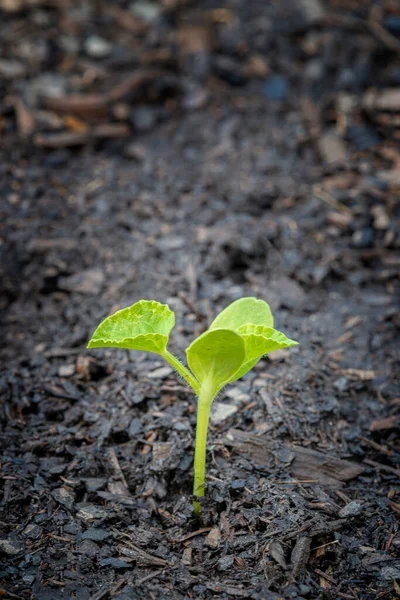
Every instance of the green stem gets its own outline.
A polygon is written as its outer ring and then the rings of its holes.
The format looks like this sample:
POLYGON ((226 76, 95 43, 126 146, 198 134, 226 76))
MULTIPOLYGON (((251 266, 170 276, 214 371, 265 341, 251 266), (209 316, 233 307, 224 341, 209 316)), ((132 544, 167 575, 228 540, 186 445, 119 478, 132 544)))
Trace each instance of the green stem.
MULTIPOLYGON (((210 410, 215 395, 214 391, 209 389, 203 385, 200 391, 198 402, 197 416, 196 441, 194 463, 194 483, 193 494, 197 497, 203 497, 205 494, 205 479, 206 457, 207 434, 210 410)), ((194 511, 196 516, 200 516, 200 504, 196 501, 193 502, 194 511)))
POLYGON ((190 372, 176 357, 167 350, 166 349, 162 355, 171 365, 183 378, 190 385, 198 396, 200 392, 200 385, 193 375, 190 372))

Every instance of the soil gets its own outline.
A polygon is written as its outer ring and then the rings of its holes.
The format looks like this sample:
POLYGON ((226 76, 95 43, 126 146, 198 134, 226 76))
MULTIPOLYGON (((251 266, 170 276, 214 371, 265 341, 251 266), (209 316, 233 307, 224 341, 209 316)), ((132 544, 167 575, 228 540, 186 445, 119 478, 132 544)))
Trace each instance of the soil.
POLYGON ((390 600, 400 594, 400 502, 398 304, 400 252, 399 51, 400 10, 396 2, 288 1, 125 2, 0 0, 1 267, 2 368, 0 382, 2 434, 0 544, 1 598, 47 600, 209 599, 213 598, 390 600), (200 521, 192 517, 191 496, 196 401, 185 384, 156 356, 119 350, 86 350, 87 339, 103 317, 142 298, 167 302, 177 315, 171 348, 183 359, 186 346, 231 301, 248 295, 266 299, 274 311, 277 326, 301 345, 272 354, 218 398, 209 433, 207 492, 200 521))

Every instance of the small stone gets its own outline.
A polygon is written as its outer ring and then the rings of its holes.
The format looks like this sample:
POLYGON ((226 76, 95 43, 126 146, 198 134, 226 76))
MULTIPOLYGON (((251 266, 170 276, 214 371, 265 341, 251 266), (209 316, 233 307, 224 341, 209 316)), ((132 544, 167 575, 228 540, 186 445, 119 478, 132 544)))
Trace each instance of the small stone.
POLYGON ((19 540, 11 539, 0 539, 0 550, 7 554, 12 556, 17 555, 24 551, 25 547, 23 541, 19 540))
POLYGON ((132 566, 133 565, 129 564, 124 561, 115 558, 109 557, 111 558, 106 558, 99 561, 99 565, 102 566, 108 566, 119 569, 127 568, 131 568, 132 566))
POLYGON ((346 159, 347 153, 346 147, 342 138, 338 134, 336 130, 332 128, 321 135, 318 141, 318 148, 322 158, 326 164, 331 164, 344 161, 346 159))
POLYGON ((373 228, 367 227, 362 229, 358 230, 353 233, 351 241, 353 247, 361 249, 369 248, 373 245, 374 237, 374 233, 373 228))
POLYGON ((236 405, 226 403, 214 402, 212 408, 210 419, 212 424, 217 425, 221 424, 223 422, 236 413, 238 409, 236 405))
POLYGON ((327 214, 327 222, 331 225, 340 229, 347 229, 351 223, 353 219, 352 215, 343 213, 340 213, 336 211, 332 211, 327 214))
POLYGON ((289 88, 288 80, 283 76, 278 74, 272 76, 264 83, 263 88, 264 95, 271 100, 278 101, 283 101, 287 100, 289 88))
POLYGON ((72 365, 63 365, 59 367, 58 371, 58 375, 61 377, 69 377, 75 374, 75 365, 71 364, 72 365))
POLYGON ((289 357, 290 353, 290 351, 286 349, 279 349, 268 353, 268 359, 273 362, 281 362, 285 360, 289 357))
POLYGON ((68 510, 72 510, 75 500, 75 493, 70 489, 65 487, 61 487, 54 490, 52 493, 53 498, 60 504, 67 508, 68 510))
POLYGON ((170 457, 173 449, 173 444, 169 442, 156 442, 153 446, 153 457, 152 466, 158 471, 162 470, 166 467, 166 463, 170 457))
POLYGON ((7 80, 18 79, 24 77, 27 73, 26 67, 20 62, 16 60, 10 59, 12 60, 0 59, 0 78, 7 80))
POLYGON ((35 580, 35 576, 33 575, 24 575, 22 578, 23 583, 26 585, 31 586, 34 582, 35 580))
POLYGON ((131 113, 131 120, 134 127, 139 131, 143 132, 148 131, 155 125, 156 121, 156 114, 153 108, 146 106, 137 106, 131 113))
POLYGON ((107 481, 105 478, 89 478, 85 480, 85 482, 86 488, 88 492, 93 492, 101 489, 106 485, 107 481))
POLYGON ((165 366, 156 369, 148 374, 148 377, 152 379, 158 379, 158 378, 162 379, 167 377, 173 373, 173 369, 169 367, 165 366))
POLYGON ((342 393, 348 390, 349 385, 349 381, 348 378, 344 377, 340 377, 333 383, 333 387, 337 390, 342 393))
POLYGON ((255 378, 252 382, 252 387, 255 389, 259 389, 264 388, 266 384, 266 380, 262 378, 255 378))
POLYGON ((232 387, 234 388, 229 388, 226 392, 226 396, 232 400, 237 404, 245 403, 250 401, 250 396, 242 391, 239 387, 232 387))
POLYGON ((232 489, 235 490, 242 490, 244 489, 246 485, 246 481, 243 479, 239 479, 232 481, 230 488, 232 489))
POLYGON ((112 44, 103 38, 93 35, 88 38, 85 43, 84 47, 87 54, 92 58, 99 59, 104 58, 110 55, 112 51, 112 44))
POLYGON ((82 540, 89 540, 97 542, 98 541, 103 541, 110 537, 110 533, 107 531, 103 529, 94 528, 90 528, 83 533, 81 537, 82 540))
POLYGON ((205 541, 208 546, 213 549, 217 549, 218 548, 220 543, 221 533, 220 529, 216 527, 215 527, 210 530, 210 531, 206 537, 205 541))
POLYGON ((38 525, 34 524, 30 524, 24 529, 23 534, 24 536, 30 539, 38 539, 42 536, 43 530, 43 528, 38 525))
POLYGON ((131 143, 124 149, 124 153, 126 157, 134 160, 138 162, 142 162, 146 159, 147 151, 146 153, 146 148, 142 145, 135 143, 131 143))
POLYGON ((85 556, 92 557, 97 556, 99 552, 99 548, 97 544, 91 540, 87 539, 86 539, 82 541, 77 548, 77 550, 80 554, 84 554, 85 556))
POLYGON ((130 12, 144 22, 149 24, 157 20, 161 13, 161 9, 160 5, 154 2, 147 1, 143 0, 139 0, 131 4, 129 7, 130 12))
POLYGON ((230 555, 220 558, 217 564, 217 569, 220 571, 225 571, 229 569, 233 566, 234 562, 234 556, 230 555))
POLYGON ((140 419, 138 418, 133 418, 129 425, 128 434, 130 438, 135 438, 139 433, 142 429, 142 423, 140 419))
POLYGON ((378 205, 372 208, 372 212, 374 216, 374 228, 378 230, 385 230, 389 228, 390 224, 390 219, 384 207, 378 205))
POLYGON ((188 110, 197 110, 203 107, 207 104, 209 97, 208 91, 203 88, 198 87, 189 91, 184 97, 182 103, 184 108, 188 110))
POLYGON ((64 525, 64 533, 69 533, 73 535, 78 535, 76 534, 81 533, 82 529, 81 523, 75 520, 70 520, 69 522, 64 525))
POLYGON ((169 236, 171 235, 160 238, 157 242, 157 246, 161 251, 175 250, 183 248, 185 244, 184 238, 180 236, 169 236))
POLYGON ((339 518, 344 518, 356 516, 360 514, 362 509, 361 503, 358 501, 351 501, 340 510, 338 514, 339 518))
POLYGON ((95 520, 100 519, 104 519, 109 513, 100 506, 90 505, 79 505, 79 509, 76 516, 83 521, 89 523, 95 520))
POLYGON ((192 562, 192 548, 190 547, 188 547, 184 549, 182 557, 182 563, 186 566, 190 566, 192 562))

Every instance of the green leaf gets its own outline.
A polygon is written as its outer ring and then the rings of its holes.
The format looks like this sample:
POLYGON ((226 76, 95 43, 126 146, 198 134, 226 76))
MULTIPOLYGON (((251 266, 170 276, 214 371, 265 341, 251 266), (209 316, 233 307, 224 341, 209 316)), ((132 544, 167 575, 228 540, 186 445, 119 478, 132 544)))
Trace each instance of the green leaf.
POLYGON ((283 333, 271 328, 258 325, 247 324, 240 327, 238 332, 244 340, 245 344, 245 358, 243 363, 238 371, 230 381, 231 382, 235 381, 240 378, 255 366, 260 359, 266 354, 272 351, 298 345, 297 342, 286 337, 283 333))
POLYGON ((118 311, 113 315, 105 319, 96 329, 89 343, 87 348, 112 347, 146 351, 162 354, 165 350, 168 342, 169 334, 175 323, 175 316, 168 306, 154 301, 142 300, 131 306, 118 311))
POLYGON ((245 343, 241 336, 234 332, 228 329, 216 329, 206 331, 189 346, 186 352, 187 356, 187 360, 190 368, 202 386, 206 386, 211 390, 214 395, 224 386, 237 371, 240 367, 245 357, 245 343))
POLYGON ((262 300, 257 299, 253 297, 248 297, 237 300, 232 303, 219 314, 212 323, 209 328, 211 330, 218 328, 230 329, 237 332, 240 327, 246 324, 261 325, 272 328, 274 324, 272 313, 268 304, 262 300))

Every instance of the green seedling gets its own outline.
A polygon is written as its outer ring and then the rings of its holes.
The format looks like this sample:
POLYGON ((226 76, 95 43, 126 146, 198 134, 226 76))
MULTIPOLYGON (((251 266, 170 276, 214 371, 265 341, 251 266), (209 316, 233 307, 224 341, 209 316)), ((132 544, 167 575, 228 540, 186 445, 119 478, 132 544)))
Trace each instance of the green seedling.
MULTIPOLYGON (((104 320, 95 331, 87 348, 110 347, 152 352, 161 355, 182 377, 191 386, 198 398, 196 439, 194 463, 194 484, 193 493, 196 499, 205 495, 206 446, 208 425, 211 406, 215 398, 227 384, 234 382, 251 370, 263 356, 272 351, 297 345, 296 341, 292 340, 273 328, 274 323, 269 304, 255 298, 243 298, 234 302, 222 311, 211 324, 208 330, 191 343, 186 351, 188 369, 167 348, 170 333, 175 324, 175 316, 168 306, 154 301, 141 300, 130 307, 121 310, 104 320)), ((195 500, 193 504, 196 516, 200 514, 200 503, 195 500)))

